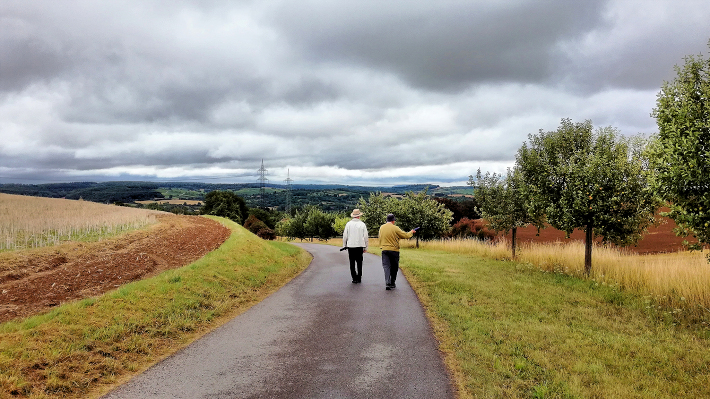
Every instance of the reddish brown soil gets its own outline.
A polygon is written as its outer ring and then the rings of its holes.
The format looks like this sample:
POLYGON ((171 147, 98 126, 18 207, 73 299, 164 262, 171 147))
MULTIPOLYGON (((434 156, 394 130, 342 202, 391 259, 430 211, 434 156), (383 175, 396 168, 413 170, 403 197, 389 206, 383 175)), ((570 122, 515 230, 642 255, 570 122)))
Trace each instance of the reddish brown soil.
POLYGON ((218 222, 202 217, 191 216, 161 215, 158 223, 150 228, 129 233, 116 238, 90 243, 73 243, 36 250, 0 253, 0 322, 35 314, 69 301, 99 295, 129 282, 152 276, 166 270, 181 267, 194 261, 220 246, 230 236, 230 230, 218 222))
MULTIPOLYGON (((676 225, 674 221, 663 217, 659 217, 660 223, 656 226, 651 226, 643 237, 636 246, 632 246, 625 248, 640 254, 648 254, 674 252, 684 249, 682 242, 685 240, 693 241, 689 238, 678 237, 672 232, 676 225)), ((569 239, 565 239, 565 232, 549 227, 540 230, 539 235, 536 227, 528 226, 529 227, 517 229, 517 239, 518 243, 529 242, 556 242, 554 241, 567 242, 573 240, 584 241, 585 237, 584 231, 576 230, 571 234, 569 239)), ((509 241, 511 238, 511 232, 506 237, 509 241)))

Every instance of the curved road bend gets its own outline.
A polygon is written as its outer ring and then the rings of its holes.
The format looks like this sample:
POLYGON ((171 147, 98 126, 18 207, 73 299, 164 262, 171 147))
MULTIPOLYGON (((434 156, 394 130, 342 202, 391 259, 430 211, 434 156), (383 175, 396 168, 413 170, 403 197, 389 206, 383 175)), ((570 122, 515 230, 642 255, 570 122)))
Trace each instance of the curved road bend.
POLYGON ((211 333, 104 396, 104 398, 409 398, 453 398, 453 390, 422 308, 415 294, 400 273, 396 290, 386 291, 380 257, 365 253, 362 284, 351 284, 346 252, 340 252, 338 247, 314 244, 297 244, 311 253, 315 258, 305 271, 272 295, 211 333))

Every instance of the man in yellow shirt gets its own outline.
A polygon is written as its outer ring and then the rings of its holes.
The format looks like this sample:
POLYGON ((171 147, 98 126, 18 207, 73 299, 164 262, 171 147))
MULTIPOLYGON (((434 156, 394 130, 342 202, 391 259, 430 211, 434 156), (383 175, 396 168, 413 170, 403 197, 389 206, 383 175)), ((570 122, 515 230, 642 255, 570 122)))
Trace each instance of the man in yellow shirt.
POLYGON ((405 232, 395 225, 396 219, 393 214, 388 214, 386 223, 379 228, 379 238, 382 251, 382 262, 384 271, 386 286, 386 290, 390 290, 396 287, 395 281, 399 267, 400 250, 399 239, 404 238, 411 238, 416 231, 416 228, 409 232, 405 232))

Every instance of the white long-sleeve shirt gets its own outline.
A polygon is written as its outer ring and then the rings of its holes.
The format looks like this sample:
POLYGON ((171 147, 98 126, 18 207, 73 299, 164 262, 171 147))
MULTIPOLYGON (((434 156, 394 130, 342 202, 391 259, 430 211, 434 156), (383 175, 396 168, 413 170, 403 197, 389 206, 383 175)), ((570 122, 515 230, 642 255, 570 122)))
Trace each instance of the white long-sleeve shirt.
POLYGON ((368 244, 368 233, 366 225, 358 218, 354 218, 346 224, 343 235, 343 248, 356 248, 361 247, 367 250, 368 244))

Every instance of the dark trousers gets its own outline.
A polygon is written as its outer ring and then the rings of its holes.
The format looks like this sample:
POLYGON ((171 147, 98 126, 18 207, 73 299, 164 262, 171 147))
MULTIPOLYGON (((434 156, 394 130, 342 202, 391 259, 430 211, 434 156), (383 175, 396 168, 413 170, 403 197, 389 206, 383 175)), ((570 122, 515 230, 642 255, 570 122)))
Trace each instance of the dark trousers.
POLYGON ((385 281, 387 285, 394 285, 399 267, 400 252, 396 251, 382 250, 382 263, 384 271, 385 281))
POLYGON ((364 247, 357 247, 355 248, 348 248, 348 254, 349 258, 350 270, 353 281, 361 281, 362 275, 363 253, 364 247))

